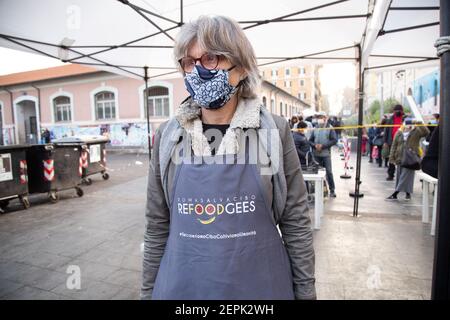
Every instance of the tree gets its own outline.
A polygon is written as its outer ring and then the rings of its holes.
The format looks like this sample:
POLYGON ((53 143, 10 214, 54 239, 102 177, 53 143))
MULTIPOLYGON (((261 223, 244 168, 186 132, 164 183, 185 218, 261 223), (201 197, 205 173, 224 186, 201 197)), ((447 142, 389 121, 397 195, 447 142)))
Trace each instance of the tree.
MULTIPOLYGON (((376 122, 378 123, 381 119, 381 114, 380 116, 381 108, 381 104, 379 100, 374 100, 371 104, 367 111, 367 113, 365 117, 365 123, 371 123, 376 122)), ((384 99, 383 106, 384 114, 388 114, 393 113, 393 109, 395 105, 400 104, 400 102, 394 98, 389 98, 385 100, 384 99)), ((411 110, 408 106, 404 105, 403 107, 406 114, 411 112, 411 110)))

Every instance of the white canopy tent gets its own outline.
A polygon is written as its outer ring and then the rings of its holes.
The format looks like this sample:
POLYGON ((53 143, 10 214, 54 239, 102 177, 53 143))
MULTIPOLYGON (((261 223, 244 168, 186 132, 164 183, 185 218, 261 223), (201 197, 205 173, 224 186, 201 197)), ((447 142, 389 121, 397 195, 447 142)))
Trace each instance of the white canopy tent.
MULTIPOLYGON (((425 65, 438 63, 434 44, 439 35, 439 21, 449 16, 448 3, 442 0, 439 8, 439 0, 302 0, 219 1, 215 0, 95 0, 44 0, 38 1, 24 0, 4 1, 0 3, 0 46, 37 53, 67 62, 91 65, 100 69, 145 80, 156 77, 173 75, 177 73, 172 55, 174 39, 182 23, 195 19, 200 15, 213 14, 227 15, 240 22, 254 47, 260 66, 295 60, 318 63, 353 61, 359 65, 359 125, 362 125, 364 75, 369 69, 392 68, 407 64, 425 65)), ((359 129, 357 168, 355 183, 354 216, 358 211, 361 152, 361 129, 359 129)), ((441 88, 441 114, 445 106, 442 101, 446 88, 442 79, 441 88)), ((449 164, 450 152, 445 154, 445 162, 449 164)), ((450 172, 448 168, 440 171, 446 174, 450 172)), ((450 222, 446 220, 444 226, 450 227, 450 222)), ((446 130, 444 121, 441 133, 446 130)), ((441 198, 441 205, 445 199, 441 198)))
POLYGON ((260 65, 271 64, 296 59, 322 63, 346 60, 354 61, 358 58, 355 46, 360 43, 363 47, 363 66, 370 68, 391 64, 436 59, 433 44, 438 35, 438 1, 403 0, 385 1, 361 0, 343 0, 339 1, 319 0, 309 1, 279 0, 275 6, 272 0, 252 1, 219 1, 177 0, 159 1, 141 0, 129 1, 99 0, 95 1, 83 0, 37 1, 18 0, 0 2, 0 46, 32 52, 36 52, 68 62, 89 64, 105 70, 133 77, 144 77, 144 65, 149 67, 148 77, 152 77, 175 71, 172 53, 173 41, 183 21, 189 21, 206 14, 219 14, 231 16, 242 24, 255 49, 260 65), (419 25, 419 29, 404 30, 419 25))

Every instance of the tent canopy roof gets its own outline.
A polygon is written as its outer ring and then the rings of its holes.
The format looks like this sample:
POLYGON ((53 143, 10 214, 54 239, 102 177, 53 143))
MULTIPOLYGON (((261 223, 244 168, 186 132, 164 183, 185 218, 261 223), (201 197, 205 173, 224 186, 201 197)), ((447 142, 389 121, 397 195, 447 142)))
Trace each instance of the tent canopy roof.
MULTIPOLYGON (((65 61, 90 65, 105 70, 137 78, 144 77, 144 66, 148 66, 148 75, 152 77, 176 72, 172 51, 173 43, 182 22, 194 20, 200 15, 219 14, 229 16, 240 22, 254 47, 260 66, 296 60, 300 63, 321 63, 341 61, 356 61, 358 54, 355 45, 360 44, 368 33, 375 6, 384 4, 389 6, 389 1, 357 0, 310 0, 306 1, 288 0, 262 0, 257 2, 232 0, 228 1, 170 0, 163 1, 149 0, 114 1, 108 0, 68 0, 50 1, 17 0, 0 2, 0 46, 43 54, 65 61)), ((417 0, 393 0, 386 15, 382 17, 384 25, 372 48, 372 55, 368 61, 368 67, 422 60, 428 61, 435 57, 434 42, 438 36, 438 0, 421 1, 417 0), (423 24, 425 27, 399 32, 394 30, 423 24), (422 6, 423 10, 409 10, 414 8, 422 6)))

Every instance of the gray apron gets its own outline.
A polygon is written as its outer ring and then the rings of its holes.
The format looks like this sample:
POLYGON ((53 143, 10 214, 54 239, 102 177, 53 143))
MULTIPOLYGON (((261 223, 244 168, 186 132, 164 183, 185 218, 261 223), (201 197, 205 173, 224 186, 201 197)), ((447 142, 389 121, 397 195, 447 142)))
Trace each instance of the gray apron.
POLYGON ((152 294, 153 299, 191 300, 288 299, 294 299, 292 272, 286 250, 273 220, 267 198, 264 193, 261 179, 256 164, 248 164, 248 146, 245 150, 245 161, 237 161, 243 154, 234 155, 234 163, 225 162, 224 155, 204 157, 204 161, 199 157, 183 157, 182 163, 177 166, 174 178, 174 186, 170 202, 170 231, 167 244, 161 262, 152 294), (210 162, 214 159, 222 162, 210 162))

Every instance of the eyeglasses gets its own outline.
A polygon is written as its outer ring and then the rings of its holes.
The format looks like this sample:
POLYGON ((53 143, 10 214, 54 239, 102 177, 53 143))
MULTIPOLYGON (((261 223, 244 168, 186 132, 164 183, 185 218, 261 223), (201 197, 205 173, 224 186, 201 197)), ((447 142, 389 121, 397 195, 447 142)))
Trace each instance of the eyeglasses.
POLYGON ((179 63, 184 72, 188 73, 192 72, 198 60, 200 63, 205 69, 211 70, 216 69, 219 63, 220 57, 221 56, 209 53, 204 53, 201 57, 196 59, 191 57, 184 57, 178 60, 179 63))

